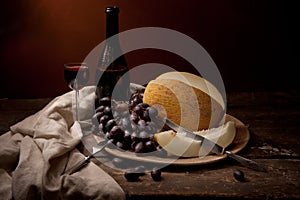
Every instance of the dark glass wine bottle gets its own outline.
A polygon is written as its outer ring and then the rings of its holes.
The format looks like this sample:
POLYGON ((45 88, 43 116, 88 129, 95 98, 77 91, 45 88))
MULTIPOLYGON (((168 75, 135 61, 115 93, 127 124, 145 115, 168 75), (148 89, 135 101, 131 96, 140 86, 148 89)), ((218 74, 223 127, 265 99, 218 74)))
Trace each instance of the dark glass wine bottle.
POLYGON ((105 45, 98 64, 96 75, 96 80, 99 80, 97 85, 97 89, 96 94, 99 99, 103 97, 110 97, 116 100, 128 101, 129 95, 129 86, 130 82, 127 63, 125 57, 122 52, 120 45, 118 36, 119 28, 119 7, 107 7, 105 11, 106 15, 106 40, 105 45))

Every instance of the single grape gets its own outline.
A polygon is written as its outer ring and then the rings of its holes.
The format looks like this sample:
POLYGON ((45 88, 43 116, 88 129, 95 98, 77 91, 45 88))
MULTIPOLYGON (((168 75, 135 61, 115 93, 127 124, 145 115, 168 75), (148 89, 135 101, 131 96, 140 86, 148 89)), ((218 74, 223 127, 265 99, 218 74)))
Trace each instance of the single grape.
POLYGON ((134 112, 132 114, 131 112, 130 119, 131 121, 137 124, 139 120, 139 119, 138 115, 134 112))
POLYGON ((105 130, 108 131, 110 131, 112 128, 113 127, 117 125, 116 121, 113 119, 109 119, 111 120, 108 120, 105 126, 105 130))
POLYGON ((146 121, 141 119, 142 120, 139 120, 137 124, 140 126, 141 126, 145 127, 146 125, 146 121))
POLYGON ((103 112, 105 107, 104 105, 100 105, 95 111, 96 113, 101 112, 103 112))
POLYGON ((150 134, 149 139, 149 141, 152 141, 156 147, 155 143, 155 139, 153 134, 150 134))
POLYGON ((161 170, 160 169, 155 167, 155 169, 154 167, 151 171, 151 176, 154 181, 160 181, 161 179, 161 170))
POLYGON ((132 109, 137 105, 140 103, 142 103, 142 98, 140 96, 136 96, 131 100, 130 101, 130 107, 129 105, 130 109, 132 109))
POLYGON ((119 125, 124 129, 128 129, 126 130, 133 128, 131 126, 130 119, 126 117, 121 119, 119 125))
POLYGON ((147 152, 151 152, 156 150, 155 143, 154 145, 153 141, 150 140, 145 143, 145 148, 147 152))
POLYGON ((141 101, 143 98, 143 94, 142 96, 141 92, 136 92, 132 94, 130 98, 130 101, 134 99, 135 98, 139 98, 141 101))
POLYGON ((136 172, 134 169, 127 169, 124 174, 124 175, 128 182, 129 181, 131 182, 138 181, 140 176, 141 176, 141 174, 136 172))
POLYGON ((104 128, 107 122, 110 118, 108 115, 104 115, 99 119, 99 123, 103 124, 104 128))
POLYGON ((151 136, 145 131, 141 131, 139 134, 139 138, 143 141, 145 141, 149 140, 149 136, 151 136))
POLYGON ((95 124, 100 122, 100 118, 105 115, 104 114, 103 112, 98 112, 94 114, 92 118, 93 123, 95 124))
POLYGON ((98 127, 99 131, 99 132, 104 133, 106 132, 104 125, 100 123, 98 127))
POLYGON ((137 141, 133 141, 130 146, 132 150, 134 150, 136 146, 139 142, 137 141))
POLYGON ((243 171, 237 169, 233 171, 233 175, 235 179, 242 182, 246 180, 245 179, 243 171))
POLYGON ((143 115, 144 109, 141 105, 137 105, 131 110, 138 115, 140 117, 143 115))
POLYGON ((124 137, 124 132, 120 126, 113 126, 111 130, 110 129, 111 138, 116 140, 117 141, 121 141, 124 137))
POLYGON ((106 132, 105 137, 106 138, 109 140, 110 139, 112 139, 112 137, 110 133, 111 132, 106 132))
POLYGON ((140 142, 136 144, 134 149, 135 151, 135 153, 143 153, 144 151, 144 146, 143 142, 140 142))
POLYGON ((138 141, 139 139, 139 137, 137 133, 136 132, 132 132, 134 133, 131 133, 131 140, 134 141, 138 141))
POLYGON ((132 142, 131 137, 131 133, 127 130, 125 130, 124 133, 124 141, 129 143, 132 142))
POLYGON ((152 119, 156 118, 158 114, 158 110, 156 108, 152 107, 148 107, 147 110, 149 114, 149 117, 152 119))
POLYGON ((131 110, 137 105, 131 101, 130 101, 128 106, 130 111, 131 113, 131 110))
POLYGON ((112 117, 112 111, 110 107, 108 106, 107 105, 104 109, 103 113, 106 115, 107 115, 111 117, 112 117))
POLYGON ((99 100, 100 105, 109 106, 111 105, 111 98, 109 97, 104 97, 99 100))
POLYGON ((144 131, 146 128, 146 122, 143 120, 139 120, 138 122, 138 126, 137 126, 139 131, 144 131))
POLYGON ((116 143, 116 146, 121 149, 125 149, 125 147, 123 143, 119 141, 116 143))
POLYGON ((141 102, 143 103, 139 103, 138 105, 145 109, 149 107, 149 104, 145 103, 141 102))
POLYGON ((147 124, 146 129, 147 132, 148 130, 148 133, 156 133, 157 132, 157 128, 155 123, 152 121, 145 123, 147 124))
POLYGON ((151 121, 150 116, 148 110, 144 110, 141 118, 145 120, 146 121, 151 121))
POLYGON ((131 123, 131 128, 132 132, 139 132, 139 128, 137 124, 135 123, 131 123))

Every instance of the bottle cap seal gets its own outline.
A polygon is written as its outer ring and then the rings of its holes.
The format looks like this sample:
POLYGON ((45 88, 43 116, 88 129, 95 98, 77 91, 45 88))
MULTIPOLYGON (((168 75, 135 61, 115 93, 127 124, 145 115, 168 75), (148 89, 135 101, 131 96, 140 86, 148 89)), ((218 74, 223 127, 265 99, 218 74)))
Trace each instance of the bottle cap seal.
POLYGON ((116 6, 110 6, 106 8, 105 12, 108 14, 118 14, 119 12, 119 8, 116 6))

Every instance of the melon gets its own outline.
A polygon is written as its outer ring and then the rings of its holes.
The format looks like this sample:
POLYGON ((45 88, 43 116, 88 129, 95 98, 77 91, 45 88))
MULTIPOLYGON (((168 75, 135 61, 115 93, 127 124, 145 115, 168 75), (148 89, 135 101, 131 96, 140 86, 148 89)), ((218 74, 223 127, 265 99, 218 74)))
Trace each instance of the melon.
POLYGON ((224 148, 230 145, 233 141, 236 135, 236 130, 235 125, 233 121, 228 121, 228 122, 219 127, 195 132, 197 134, 202 136, 211 141, 212 141, 217 144, 224 148))
MULTIPOLYGON (((201 146, 202 140, 195 140, 191 138, 185 136, 185 133, 177 132, 177 133, 172 130, 167 130, 167 131, 156 133, 154 137, 157 143, 170 154, 175 155, 181 157, 191 157, 204 156, 210 153, 210 149, 201 146)), ((230 145, 233 141, 236 135, 236 130, 234 122, 230 121, 219 127, 196 132, 194 133, 201 135, 206 138, 218 144, 224 148, 230 145)))
POLYGON ((158 110, 164 110, 160 113, 161 117, 166 117, 185 128, 192 131, 196 131, 220 126, 223 122, 225 111, 225 102, 221 94, 213 84, 201 77, 187 72, 168 72, 159 76, 154 80, 150 81, 146 87, 143 98, 143 102, 158 108, 158 110))
POLYGON ((193 157, 198 156, 201 144, 202 141, 198 140, 194 140, 191 138, 186 137, 184 134, 174 132, 173 130, 168 130, 155 134, 154 137, 158 144, 171 155, 175 155, 181 157, 193 157))

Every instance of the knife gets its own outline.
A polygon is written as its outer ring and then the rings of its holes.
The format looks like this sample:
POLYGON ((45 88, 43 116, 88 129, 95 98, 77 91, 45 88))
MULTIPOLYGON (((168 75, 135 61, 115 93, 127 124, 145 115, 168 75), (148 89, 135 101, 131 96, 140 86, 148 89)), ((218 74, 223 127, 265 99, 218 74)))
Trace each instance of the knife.
POLYGON ((202 146, 207 149, 211 149, 211 153, 212 152, 218 155, 222 155, 226 154, 229 157, 237 161, 244 166, 257 171, 265 172, 267 171, 265 167, 261 164, 258 163, 254 161, 235 154, 230 151, 224 150, 226 149, 222 147, 216 143, 204 137, 186 129, 178 125, 172 121, 168 119, 164 119, 167 126, 177 132, 181 132, 186 133, 186 137, 188 137, 197 140, 201 140, 201 146, 202 146))
POLYGON ((96 154, 100 152, 107 146, 113 142, 112 138, 111 140, 105 141, 105 144, 98 149, 93 152, 93 153, 86 157, 82 160, 74 165, 70 168, 63 173, 66 174, 70 175, 84 167, 86 165, 87 165, 91 158, 93 158, 96 154))

